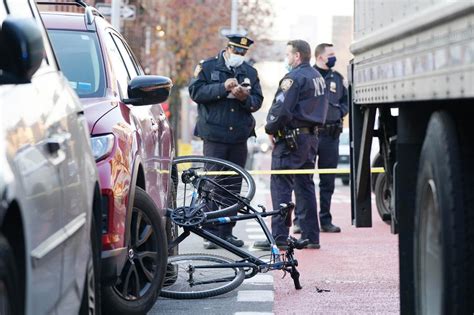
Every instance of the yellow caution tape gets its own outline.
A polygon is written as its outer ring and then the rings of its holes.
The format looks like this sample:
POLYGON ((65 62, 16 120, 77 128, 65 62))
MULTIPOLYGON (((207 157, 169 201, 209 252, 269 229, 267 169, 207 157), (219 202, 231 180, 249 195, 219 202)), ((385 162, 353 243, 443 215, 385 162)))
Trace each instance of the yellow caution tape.
MULTIPOLYGON (((295 174, 293 175, 302 174, 350 174, 350 169, 346 168, 328 168, 324 169, 297 169, 275 170, 247 170, 252 175, 286 175, 295 174)), ((207 172, 200 171, 197 175, 209 175, 213 176, 218 175, 237 175, 237 173, 233 171, 205 171, 207 172)), ((384 167, 375 167, 371 169, 371 173, 384 173, 384 167)))
MULTIPOLYGON (((249 170, 248 172, 252 175, 278 175, 301 174, 350 174, 350 169, 346 168, 327 168, 325 169, 298 169, 276 170, 249 170)), ((384 167, 375 167, 371 169, 371 173, 384 173, 384 167)))

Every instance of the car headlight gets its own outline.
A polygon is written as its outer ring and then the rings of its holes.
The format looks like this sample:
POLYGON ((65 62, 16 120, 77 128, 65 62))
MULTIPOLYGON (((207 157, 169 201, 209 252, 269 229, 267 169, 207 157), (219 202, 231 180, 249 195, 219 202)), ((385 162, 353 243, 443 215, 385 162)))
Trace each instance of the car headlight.
POLYGON ((114 135, 112 134, 106 134, 108 135, 95 136, 91 137, 91 142, 92 152, 96 161, 99 161, 106 157, 112 152, 114 144, 114 135))

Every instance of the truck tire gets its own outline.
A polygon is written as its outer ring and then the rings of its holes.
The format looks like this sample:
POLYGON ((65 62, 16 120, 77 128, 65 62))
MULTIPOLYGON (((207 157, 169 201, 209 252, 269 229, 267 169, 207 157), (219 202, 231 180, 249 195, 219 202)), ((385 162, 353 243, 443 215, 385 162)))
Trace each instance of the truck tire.
POLYGON ((452 117, 445 112, 436 112, 432 116, 428 125, 426 136, 421 151, 417 185, 414 233, 414 274, 415 302, 416 314, 472 314, 472 295, 473 291, 472 274, 473 255, 472 250, 472 233, 468 231, 473 220, 473 182, 468 173, 462 169, 466 157, 462 152, 462 147, 456 132, 456 125, 452 117))
MULTIPOLYGON (((380 167, 384 167, 384 162, 382 157, 380 153, 377 153, 372 163, 372 168, 380 167)), ((382 173, 372 173, 371 176, 371 188, 373 193, 375 193, 375 187, 377 179, 379 175, 384 174, 382 173)))
POLYGON ((380 173, 376 178, 375 187, 374 191, 376 203, 377 210, 382 221, 389 225, 391 224, 391 213, 390 208, 392 193, 388 186, 386 173, 380 173))

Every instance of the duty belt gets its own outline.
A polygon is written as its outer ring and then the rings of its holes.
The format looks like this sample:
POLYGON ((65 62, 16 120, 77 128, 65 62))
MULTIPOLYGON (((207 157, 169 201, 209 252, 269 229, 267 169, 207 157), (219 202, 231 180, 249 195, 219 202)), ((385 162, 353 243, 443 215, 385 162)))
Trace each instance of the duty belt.
POLYGON ((285 139, 285 137, 289 130, 290 132, 294 132, 296 135, 303 134, 316 134, 317 136, 318 128, 317 126, 314 127, 301 127, 293 129, 289 129, 288 131, 279 131, 274 135, 275 141, 278 142, 285 139))

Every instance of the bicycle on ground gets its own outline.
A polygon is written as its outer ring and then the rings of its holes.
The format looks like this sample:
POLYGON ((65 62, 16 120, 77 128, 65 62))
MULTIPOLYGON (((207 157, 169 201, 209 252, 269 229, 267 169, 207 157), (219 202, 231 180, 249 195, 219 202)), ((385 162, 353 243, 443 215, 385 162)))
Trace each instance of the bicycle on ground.
POLYGON ((178 226, 184 229, 182 233, 169 243, 169 250, 174 249, 192 233, 214 243, 223 249, 235 255, 236 259, 204 253, 184 254, 169 257, 166 277, 161 293, 163 297, 179 299, 195 299, 211 297, 226 293, 238 287, 243 281, 258 274, 274 270, 280 270, 291 275, 296 289, 302 289, 299 281, 298 262, 294 256, 294 250, 304 248, 307 244, 307 240, 298 240, 292 237, 287 238, 288 248, 282 253, 277 246, 263 218, 276 215, 284 216, 288 221, 294 208, 294 203, 282 204, 277 210, 267 211, 263 205, 258 205, 259 211, 249 203, 255 194, 255 182, 248 172, 236 164, 220 159, 201 156, 183 156, 175 159, 173 163, 173 207, 167 210, 176 230, 178 226), (265 256, 257 257, 216 236, 205 229, 208 225, 227 223, 251 219, 257 221, 271 245, 271 253, 265 256), (228 215, 236 210, 238 210, 238 215, 228 215))

